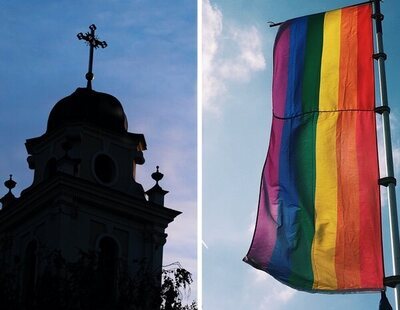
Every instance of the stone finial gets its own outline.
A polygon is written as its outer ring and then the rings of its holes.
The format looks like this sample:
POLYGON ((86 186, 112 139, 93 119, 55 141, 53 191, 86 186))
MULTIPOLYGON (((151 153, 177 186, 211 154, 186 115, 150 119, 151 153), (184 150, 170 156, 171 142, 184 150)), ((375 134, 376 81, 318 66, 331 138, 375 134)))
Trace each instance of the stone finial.
POLYGON ((17 183, 13 180, 12 179, 12 174, 9 175, 9 180, 6 180, 4 183, 5 187, 9 189, 9 193, 11 193, 11 190, 15 187, 17 183))
POLYGON ((152 177, 156 182, 156 183, 152 188, 147 191, 146 192, 149 201, 157 204, 160 205, 164 206, 164 196, 169 192, 164 190, 163 190, 159 184, 157 183, 163 178, 163 174, 159 172, 159 166, 156 167, 156 172, 152 173, 152 177))
POLYGON ((159 172, 159 166, 156 166, 156 172, 152 173, 151 177, 156 181, 156 183, 157 185, 159 180, 160 181, 163 177, 164 175, 163 174, 159 172))
POLYGON ((12 179, 12 175, 10 173, 10 178, 4 182, 5 187, 8 188, 8 192, 1 198, 0 197, 0 201, 2 204, 3 208, 4 208, 16 199, 16 198, 12 192, 11 190, 15 187, 17 183, 12 179))

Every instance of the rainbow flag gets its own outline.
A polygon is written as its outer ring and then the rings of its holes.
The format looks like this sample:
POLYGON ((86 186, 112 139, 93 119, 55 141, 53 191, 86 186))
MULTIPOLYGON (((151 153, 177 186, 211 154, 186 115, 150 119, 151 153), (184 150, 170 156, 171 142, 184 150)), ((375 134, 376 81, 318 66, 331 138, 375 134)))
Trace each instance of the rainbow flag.
POLYGON ((383 263, 381 229, 379 177, 377 150, 373 61, 372 12, 370 3, 289 20, 280 26, 274 46, 273 87, 273 117, 269 149, 262 176, 257 221, 252 243, 244 261, 259 269, 263 270, 285 284, 297 289, 312 292, 341 292, 383 289, 383 263))

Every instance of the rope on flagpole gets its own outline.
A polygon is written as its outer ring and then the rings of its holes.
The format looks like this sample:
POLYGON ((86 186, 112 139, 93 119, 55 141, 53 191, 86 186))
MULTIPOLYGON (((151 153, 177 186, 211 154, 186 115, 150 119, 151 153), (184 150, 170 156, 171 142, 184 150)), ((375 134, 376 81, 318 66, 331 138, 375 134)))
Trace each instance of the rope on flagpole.
MULTIPOLYGON (((381 179, 379 184, 387 187, 388 197, 388 203, 390 223, 390 232, 392 251, 393 272, 395 276, 399 275, 400 267, 400 244, 396 197, 395 189, 396 183, 394 176, 394 170, 392 150, 391 136, 388 105, 387 90, 385 66, 386 55, 383 49, 383 45, 382 24, 383 16, 380 9, 380 0, 373 0, 373 17, 375 21, 376 39, 376 54, 374 54, 374 59, 376 59, 378 66, 381 107, 380 109, 382 117, 383 131, 384 145, 386 164, 386 170, 387 176, 381 179), (388 180, 388 182, 382 182, 383 179, 388 180)), ((395 288, 395 295, 396 309, 400 310, 400 288, 399 283, 396 283, 395 288)))

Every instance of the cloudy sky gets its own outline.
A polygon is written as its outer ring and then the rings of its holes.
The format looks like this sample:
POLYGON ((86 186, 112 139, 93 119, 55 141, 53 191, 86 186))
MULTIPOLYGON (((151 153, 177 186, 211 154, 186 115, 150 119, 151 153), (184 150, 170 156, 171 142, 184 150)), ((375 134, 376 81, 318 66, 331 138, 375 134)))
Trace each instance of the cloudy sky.
MULTIPOLYGON (((204 309, 278 309, 378 309, 380 294, 325 295, 298 292, 282 285, 271 277, 242 262, 251 242, 257 210, 259 183, 268 145, 271 120, 271 83, 273 43, 277 28, 268 28, 267 21, 279 22, 292 18, 342 7, 355 3, 347 0, 309 1, 283 0, 279 1, 265 0, 203 0, 203 43, 203 198, 203 303, 204 309)), ((398 16, 400 6, 396 1, 388 0, 382 4, 384 18, 384 43, 388 59, 386 63, 389 95, 395 151, 396 171, 400 169, 399 111, 400 93, 396 84, 399 80, 400 68, 398 31, 400 27, 398 16)), ((388 229, 388 216, 385 191, 382 190, 386 274, 392 276, 388 229)), ((390 289, 389 298, 394 298, 390 289)))
MULTIPOLYGON (((45 132, 48 114, 56 102, 85 84, 84 76, 87 70, 88 48, 74 36, 79 32, 87 32, 89 24, 96 23, 100 40, 106 40, 109 47, 95 52, 94 89, 114 95, 122 102, 129 121, 129 131, 145 134, 149 150, 145 151, 146 164, 138 168, 138 179, 147 190, 154 184, 150 176, 157 164, 165 175, 160 185, 171 192, 166 196, 166 206, 185 212, 168 229, 169 239, 165 248, 164 265, 179 260, 189 271, 196 273, 196 16, 196 1, 146 1, 142 0, 128 1, 41 1, 40 5, 25 1, 0 1, 0 82, 0 159, 0 179, 6 179, 11 172, 17 182, 16 194, 31 184, 32 172, 28 169, 24 144, 26 139, 39 136, 45 132)), ((277 29, 267 27, 266 21, 278 21, 353 4, 347 0, 300 1, 292 0, 203 0, 202 24, 203 44, 202 52, 203 166, 203 309, 351 309, 377 308, 379 296, 375 294, 337 296, 300 293, 282 285, 267 275, 252 268, 241 261, 248 249, 252 237, 257 207, 259 182, 268 144, 271 116, 271 99, 272 46, 277 29)), ((392 0, 383 2, 385 51, 388 55, 387 66, 389 96, 397 172, 400 164, 400 113, 397 109, 400 96, 396 83, 400 75, 399 41, 396 32, 400 29, 399 4, 392 0)), ((383 210, 386 274, 392 275, 388 235, 388 214, 383 190, 383 210)), ((196 296, 196 285, 192 289, 192 299, 196 296)))
MULTIPOLYGON (((108 47, 103 50, 95 50, 93 89, 111 94, 121 100, 128 118, 129 132, 144 133, 148 148, 144 155, 147 163, 137 168, 138 180, 147 190, 154 185, 151 175, 157 164, 165 177, 160 183, 163 188, 170 191, 166 198, 166 206, 184 212, 167 229, 168 241, 165 247, 164 264, 180 261, 185 268, 196 275, 196 107, 197 5, 195 1, 145 1, 141 0, 127 1, 109 1, 0 1, 0 113, 1 117, 0 128, 0 184, 12 173, 18 184, 14 191, 17 196, 25 188, 31 184, 33 175, 26 162, 27 155, 24 144, 26 139, 40 136, 45 132, 49 113, 58 100, 71 94, 75 89, 86 85, 85 75, 88 61, 88 47, 76 38, 76 33, 89 31, 88 26, 94 23, 98 27, 96 32, 101 40, 107 41, 108 47)), ((191 299, 196 297, 196 285, 193 285, 191 299)), ((7 193, 4 187, 0 191, 0 195, 7 193)))

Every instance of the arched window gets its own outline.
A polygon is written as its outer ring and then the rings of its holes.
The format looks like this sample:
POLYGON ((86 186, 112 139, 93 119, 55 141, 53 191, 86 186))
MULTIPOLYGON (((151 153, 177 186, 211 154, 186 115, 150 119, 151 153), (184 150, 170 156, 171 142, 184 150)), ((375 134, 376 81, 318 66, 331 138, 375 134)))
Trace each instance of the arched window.
POLYGON ((111 303, 116 300, 117 292, 118 268, 118 246, 115 240, 110 237, 105 236, 101 239, 99 243, 99 269, 102 291, 102 296, 106 303, 111 303))
POLYGON ((37 240, 31 240, 28 245, 25 252, 24 262, 23 283, 23 292, 24 298, 26 305, 29 305, 32 301, 34 297, 35 284, 36 280, 37 254, 37 240))

